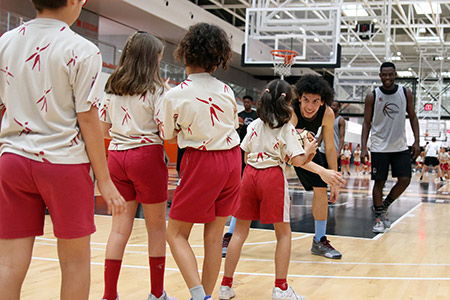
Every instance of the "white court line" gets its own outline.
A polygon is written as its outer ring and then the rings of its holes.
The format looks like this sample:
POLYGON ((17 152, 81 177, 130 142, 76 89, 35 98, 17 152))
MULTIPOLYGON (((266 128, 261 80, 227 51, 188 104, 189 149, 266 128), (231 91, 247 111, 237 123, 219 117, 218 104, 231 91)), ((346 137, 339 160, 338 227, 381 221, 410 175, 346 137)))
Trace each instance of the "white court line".
MULTIPOLYGON (((300 204, 298 205, 292 204, 291 207, 312 207, 312 204, 300 204)), ((329 206, 336 207, 345 205, 349 202, 343 202, 341 203, 329 204, 329 206)))
MULTIPOLYGON (((244 246, 258 245, 269 244, 273 244, 278 242, 275 240, 271 240, 273 241, 255 242, 244 243, 244 246)), ((295 237, 291 239, 292 241, 299 240, 313 236, 313 234, 305 233, 304 235, 297 237, 295 237)), ((147 244, 127 244, 127 246, 134 247, 147 247, 147 244)), ((46 238, 39 237, 35 238, 38 240, 51 241, 56 242, 57 240, 56 239, 52 239, 46 238)), ((96 245, 101 245, 106 246, 107 243, 92 242, 89 244, 96 245)), ((193 248, 202 248, 204 247, 203 243, 202 245, 189 245, 193 248)))
POLYGON ((397 224, 400 222, 408 215, 423 204, 421 201, 420 203, 419 203, 407 212, 404 214, 392 224, 391 225, 390 229, 380 234, 377 234, 373 239, 373 240, 377 240, 383 236, 386 233, 390 230, 397 224))
MULTIPOLYGON (((429 267, 427 266, 434 267, 440 267, 438 266, 446 267, 450 266, 450 263, 382 263, 360 262, 356 262, 334 261, 308 261, 290 260, 290 263, 299 264, 316 264, 339 265, 359 265, 382 266, 408 266, 406 267, 414 266, 429 267)), ((243 261, 268 262, 274 262, 273 259, 264 259, 242 258, 242 257, 238 260, 243 261)), ((141 254, 146 255, 149 253, 146 251, 137 251, 125 250, 125 253, 141 254)), ((43 245, 56 246, 55 244, 36 242, 35 244, 39 245, 43 245)), ((97 248, 93 247, 91 250, 101 251, 105 251, 105 248, 97 248)), ((204 259, 204 256, 196 255, 195 257, 198 259, 204 259)), ((173 257, 170 253, 165 255, 169 257, 173 257)))
MULTIPOLYGON (((371 280, 399 280, 430 281, 450 281, 450 277, 378 277, 356 276, 339 276, 317 275, 307 275, 293 274, 289 274, 290 278, 294 277, 299 278, 311 278, 334 279, 348 279, 371 280)), ((272 273, 264 273, 242 272, 235 272, 235 274, 240 275, 263 276, 272 277, 275 275, 272 273)), ((125 268, 144 269, 149 269, 149 266, 126 265, 121 266, 125 268)), ((32 257, 32 259, 37 260, 47 261, 58 262, 58 259, 46 258, 36 257, 32 257)), ((165 268, 166 271, 174 271, 179 272, 179 268, 165 268)), ((91 265, 104 266, 104 263, 92 262, 91 261, 91 265)), ((199 269, 198 272, 202 272, 199 269)), ((222 274, 224 272, 219 272, 222 274)))

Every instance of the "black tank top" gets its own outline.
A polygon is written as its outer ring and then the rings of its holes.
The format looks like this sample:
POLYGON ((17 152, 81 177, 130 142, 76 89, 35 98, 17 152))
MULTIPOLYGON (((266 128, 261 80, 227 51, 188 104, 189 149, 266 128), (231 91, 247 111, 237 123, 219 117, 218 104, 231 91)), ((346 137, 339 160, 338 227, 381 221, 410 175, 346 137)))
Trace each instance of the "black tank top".
POLYGON ((314 133, 315 134, 317 134, 318 130, 322 125, 323 118, 327 105, 325 104, 320 107, 316 115, 313 119, 305 119, 302 115, 300 111, 300 103, 298 99, 293 99, 292 104, 294 111, 298 119, 298 124, 297 122, 296 128, 303 129, 305 129, 314 133))

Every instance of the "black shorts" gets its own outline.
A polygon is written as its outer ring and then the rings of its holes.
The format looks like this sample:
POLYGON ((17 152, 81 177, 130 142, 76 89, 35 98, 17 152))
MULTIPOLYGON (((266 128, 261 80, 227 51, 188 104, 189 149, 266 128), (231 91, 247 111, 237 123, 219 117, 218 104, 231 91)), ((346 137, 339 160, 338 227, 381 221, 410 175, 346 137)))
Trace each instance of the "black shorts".
MULTIPOLYGON (((305 190, 309 191, 313 190, 313 187, 327 187, 327 185, 321 178, 318 174, 311 172, 300 167, 295 167, 295 170, 298 177, 303 186, 304 186, 305 190)), ((312 161, 319 165, 323 166, 324 168, 328 168, 328 165, 325 154, 320 152, 318 150, 312 161)))
POLYGON ((411 165, 411 155, 409 150, 399 152, 379 153, 371 152, 371 180, 387 180, 389 168, 389 165, 391 165, 392 177, 406 177, 411 178, 411 174, 412 170, 411 165))
POLYGON ((429 166, 435 167, 435 166, 439 165, 439 161, 438 158, 434 157, 425 157, 424 165, 429 166))

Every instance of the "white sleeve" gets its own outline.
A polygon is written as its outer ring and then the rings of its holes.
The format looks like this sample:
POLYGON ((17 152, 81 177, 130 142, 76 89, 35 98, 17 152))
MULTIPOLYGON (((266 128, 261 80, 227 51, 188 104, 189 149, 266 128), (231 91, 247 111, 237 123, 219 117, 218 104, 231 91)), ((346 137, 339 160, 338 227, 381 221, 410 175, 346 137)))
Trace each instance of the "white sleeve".
POLYGON ((285 142, 282 153, 283 157, 288 156, 290 159, 294 157, 305 153, 304 149, 303 148, 298 140, 295 128, 294 127, 291 123, 287 123, 287 126, 285 125, 282 132, 283 135, 282 138, 285 142))
POLYGON ((254 124, 253 122, 249 124, 247 128, 247 133, 242 141, 240 145, 241 149, 247 153, 251 153, 251 148, 250 141, 251 131, 252 133, 251 127, 252 129, 254 124))
POLYGON ((107 123, 112 124, 109 108, 110 104, 110 96, 107 94, 105 92, 101 100, 98 107, 98 113, 100 121, 107 123))
POLYGON ((75 104, 75 109, 77 113, 89 111, 92 105, 96 103, 101 96, 103 87, 101 85, 97 77, 101 73, 102 65, 102 58, 100 54, 93 54, 83 60, 78 62, 76 68, 71 71, 71 77, 73 77, 73 83, 72 87, 75 104))
POLYGON ((178 114, 178 108, 174 106, 174 101, 167 97, 167 93, 163 99, 163 103, 162 105, 163 109, 162 128, 161 135, 164 140, 169 140, 175 137, 180 129, 179 125, 177 124, 178 114))

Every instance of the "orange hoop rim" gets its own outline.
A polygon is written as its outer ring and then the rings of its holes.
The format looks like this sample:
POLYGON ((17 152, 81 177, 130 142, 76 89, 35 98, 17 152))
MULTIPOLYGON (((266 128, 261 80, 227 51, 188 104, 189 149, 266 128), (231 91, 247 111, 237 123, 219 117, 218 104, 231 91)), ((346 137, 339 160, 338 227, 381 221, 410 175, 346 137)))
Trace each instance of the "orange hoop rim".
POLYGON ((273 57, 279 57, 284 58, 285 65, 286 64, 293 64, 293 60, 298 54, 296 51, 284 49, 274 49, 276 50, 271 50, 270 52, 273 57))

